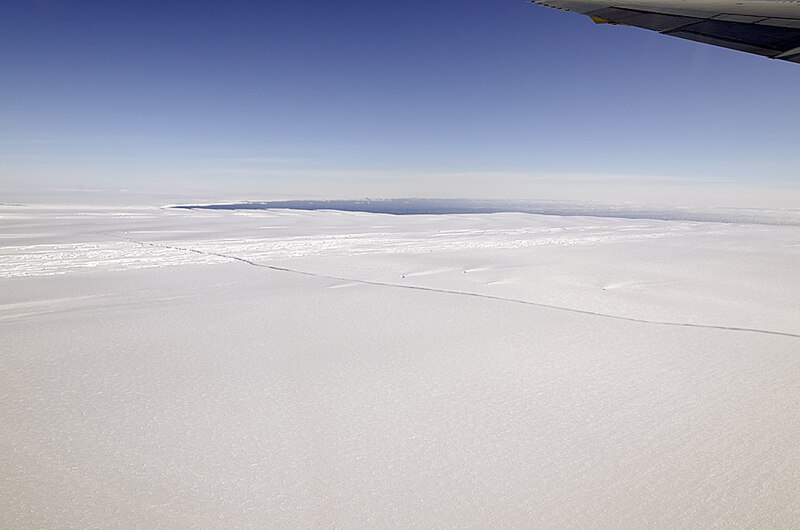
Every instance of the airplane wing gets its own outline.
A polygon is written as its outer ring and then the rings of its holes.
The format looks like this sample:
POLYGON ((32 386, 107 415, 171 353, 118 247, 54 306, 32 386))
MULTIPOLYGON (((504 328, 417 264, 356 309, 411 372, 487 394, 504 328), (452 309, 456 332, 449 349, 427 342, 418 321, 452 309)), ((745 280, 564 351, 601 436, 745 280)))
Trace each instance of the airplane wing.
POLYGON ((632 26, 655 31, 668 35, 796 63, 800 63, 800 0, 587 0, 531 0, 535 3, 587 15, 597 23, 632 26))

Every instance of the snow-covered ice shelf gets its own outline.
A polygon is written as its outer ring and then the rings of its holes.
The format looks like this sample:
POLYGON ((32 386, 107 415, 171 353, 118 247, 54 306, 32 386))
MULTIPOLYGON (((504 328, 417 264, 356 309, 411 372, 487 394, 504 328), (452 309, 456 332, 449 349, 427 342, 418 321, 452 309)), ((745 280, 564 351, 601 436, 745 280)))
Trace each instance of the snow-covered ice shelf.
POLYGON ((507 213, 403 216, 327 211, 250 211, 29 207, 5 205, 0 208, 0 515, 4 527, 484 527, 792 527, 800 524, 800 392, 800 227, 507 213))

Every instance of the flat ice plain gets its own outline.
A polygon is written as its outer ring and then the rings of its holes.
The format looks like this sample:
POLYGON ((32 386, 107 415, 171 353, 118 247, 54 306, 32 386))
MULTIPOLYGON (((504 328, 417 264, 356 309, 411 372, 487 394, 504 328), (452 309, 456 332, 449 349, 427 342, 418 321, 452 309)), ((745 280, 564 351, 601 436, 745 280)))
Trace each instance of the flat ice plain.
POLYGON ((4 528, 231 528, 333 527, 356 528, 620 528, 799 527, 800 521, 800 226, 503 213, 398 216, 355 212, 274 210, 221 211, 136 207, 2 206, 0 212, 0 524, 4 528))

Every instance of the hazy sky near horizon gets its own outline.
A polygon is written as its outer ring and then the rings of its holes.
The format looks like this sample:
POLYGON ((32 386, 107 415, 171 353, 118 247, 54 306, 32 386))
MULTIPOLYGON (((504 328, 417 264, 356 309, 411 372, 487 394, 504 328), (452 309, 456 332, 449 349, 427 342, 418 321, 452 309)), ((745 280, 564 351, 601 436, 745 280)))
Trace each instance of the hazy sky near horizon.
POLYGON ((183 190, 280 197, 428 196, 659 201, 672 193, 677 202, 700 195, 744 203, 762 191, 767 202, 800 191, 800 105, 795 100, 800 81, 800 66, 674 39, 632 28, 594 26, 588 19, 515 0, 368 1, 214 2, 74 2, 50 0, 10 0, 0 4, 0 185, 4 188, 137 188, 168 191, 183 190))

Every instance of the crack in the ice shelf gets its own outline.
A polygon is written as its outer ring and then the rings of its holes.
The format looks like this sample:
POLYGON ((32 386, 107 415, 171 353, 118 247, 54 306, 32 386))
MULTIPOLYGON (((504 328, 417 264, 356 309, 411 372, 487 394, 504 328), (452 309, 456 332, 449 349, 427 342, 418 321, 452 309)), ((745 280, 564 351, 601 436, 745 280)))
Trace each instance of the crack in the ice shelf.
POLYGON ((629 322, 662 326, 694 328, 727 331, 754 333, 800 339, 800 334, 752 328, 693 323, 652 320, 611 314, 560 306, 525 300, 471 292, 377 281, 342 277, 259 263, 239 256, 182 247, 139 241, 125 237, 128 241, 157 248, 163 248, 189 252, 201 255, 213 256, 240 262, 255 267, 281 272, 311 277, 375 286, 388 287, 427 292, 476 298, 513 303, 547 309, 629 322))

